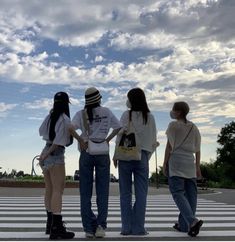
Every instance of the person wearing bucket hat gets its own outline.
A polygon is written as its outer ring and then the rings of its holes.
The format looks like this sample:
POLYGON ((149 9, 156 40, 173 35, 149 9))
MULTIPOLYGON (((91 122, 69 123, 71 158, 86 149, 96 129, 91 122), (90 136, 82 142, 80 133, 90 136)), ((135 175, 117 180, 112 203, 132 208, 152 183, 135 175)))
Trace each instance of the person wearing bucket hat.
POLYGON ((70 145, 74 142, 71 134, 78 140, 83 141, 72 127, 70 118, 69 101, 69 97, 67 93, 63 92, 57 92, 54 96, 54 101, 53 108, 44 120, 39 129, 39 135, 47 142, 38 159, 43 172, 45 184, 45 191, 44 202, 47 213, 46 234, 50 234, 49 239, 72 239, 75 235, 73 232, 67 231, 62 220, 61 209, 62 211, 62 197, 65 181, 65 163, 64 159, 65 147, 70 145))
POLYGON ((99 104, 102 97, 100 94, 100 93, 95 87, 92 87, 88 88, 85 92, 85 105, 88 106, 96 104, 99 104))
MULTIPOLYGON (((105 236, 105 230, 107 226, 108 202, 110 175, 110 158, 107 152, 94 155, 88 147, 82 147, 79 145, 80 156, 79 160, 80 178, 80 195, 81 213, 83 228, 85 233, 85 237, 90 238, 95 238, 93 237, 101 238, 105 236), (95 169, 95 181, 98 213, 97 215, 92 211, 91 204, 93 185, 93 175, 95 169)), ((101 99, 102 97, 98 89, 94 87, 91 87, 85 90, 85 106, 83 110, 78 111, 72 119, 72 123, 75 129, 79 129, 82 131, 81 136, 85 142, 91 141, 95 143, 109 142, 119 131, 121 127, 119 120, 115 116, 109 108, 101 106, 101 99), (109 134, 110 129, 114 130, 109 134)))

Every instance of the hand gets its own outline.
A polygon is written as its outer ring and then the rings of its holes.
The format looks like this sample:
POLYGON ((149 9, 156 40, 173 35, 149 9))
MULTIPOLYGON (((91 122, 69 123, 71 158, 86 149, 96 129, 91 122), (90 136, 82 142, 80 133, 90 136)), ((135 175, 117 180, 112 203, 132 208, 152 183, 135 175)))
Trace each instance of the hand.
POLYGON ((157 140, 153 145, 154 151, 159 145, 160 147, 160 144, 157 140))
POLYGON ((36 159, 39 161, 38 165, 42 168, 44 164, 44 159, 45 161, 46 157, 44 154, 42 154, 36 159))
POLYGON ((79 143, 81 151, 86 150, 87 150, 88 146, 88 142, 84 142, 84 140, 80 140, 79 143))
POLYGON ((106 139, 105 138, 105 142, 109 145, 110 140, 106 139))
POLYGON ((200 167, 201 166, 197 166, 196 169, 196 174, 197 178, 201 179, 202 177, 203 179, 202 175, 200 167))
POLYGON ((115 168, 117 168, 118 162, 118 160, 114 159, 113 158, 113 163, 115 168))

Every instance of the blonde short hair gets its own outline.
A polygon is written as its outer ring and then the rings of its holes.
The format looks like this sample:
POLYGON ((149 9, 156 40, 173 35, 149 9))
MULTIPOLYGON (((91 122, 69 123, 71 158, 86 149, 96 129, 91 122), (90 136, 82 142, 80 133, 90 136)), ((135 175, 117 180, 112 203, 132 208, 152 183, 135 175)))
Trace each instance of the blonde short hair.
POLYGON ((180 111, 182 116, 182 117, 186 118, 186 117, 190 110, 189 106, 186 102, 182 101, 180 102, 175 102, 172 109, 175 111, 180 111))

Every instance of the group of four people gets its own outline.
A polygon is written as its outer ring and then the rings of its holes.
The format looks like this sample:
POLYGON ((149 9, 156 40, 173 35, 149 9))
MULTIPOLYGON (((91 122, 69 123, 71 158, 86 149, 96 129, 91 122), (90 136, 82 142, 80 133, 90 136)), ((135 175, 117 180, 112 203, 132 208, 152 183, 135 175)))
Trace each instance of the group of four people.
MULTIPOLYGON (((118 167, 121 215, 121 235, 146 235, 145 222, 145 217, 148 188, 149 160, 157 145, 155 120, 148 107, 144 91, 139 88, 132 88, 127 95, 127 103, 128 110, 123 113, 119 121, 109 108, 101 106, 101 93, 94 87, 90 87, 85 92, 85 107, 76 113, 71 122, 69 107, 69 98, 66 92, 59 92, 55 94, 53 108, 44 120, 39 129, 40 136, 45 140, 46 144, 39 158, 39 163, 43 171, 45 183, 45 206, 47 214, 46 234, 50 235, 49 239, 70 239, 76 236, 73 232, 66 230, 62 218, 62 198, 65 182, 65 164, 64 159, 65 147, 71 145, 74 137, 78 142, 78 148, 80 152, 79 164, 80 176, 80 195, 81 217, 86 238, 103 238, 107 227, 108 205, 110 173, 110 158, 108 154, 91 155, 88 149, 88 140, 95 142, 108 142, 120 132, 128 129, 129 123, 131 121, 140 140, 141 159, 128 161, 124 160, 113 160, 114 166, 118 167), (96 202, 98 211, 97 215, 93 212, 91 203, 93 186, 93 178, 94 168, 95 172, 96 202), (132 206, 132 174, 134 178, 135 201, 132 206), (81 131, 80 135, 76 132, 77 128, 81 131)), ((170 123, 166 132, 168 139, 163 167, 165 175, 169 176, 169 186, 174 200, 180 211, 178 222, 173 226, 176 230, 187 233, 191 236, 197 235, 203 222, 195 217, 197 200, 196 177, 201 176, 200 167, 200 134, 196 125, 186 119, 189 109, 186 102, 176 102, 170 114, 176 121, 170 123), (194 159, 194 152, 196 156, 196 163, 194 159)))

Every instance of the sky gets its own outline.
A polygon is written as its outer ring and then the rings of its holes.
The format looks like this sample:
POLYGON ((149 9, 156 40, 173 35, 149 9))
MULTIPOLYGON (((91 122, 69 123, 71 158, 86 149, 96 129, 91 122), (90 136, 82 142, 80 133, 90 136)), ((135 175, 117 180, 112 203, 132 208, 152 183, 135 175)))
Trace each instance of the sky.
MULTIPOLYGON (((235 0, 115 0, 41 0, 0 0, 0 147, 0 171, 22 170, 27 173, 31 172, 33 158, 40 153, 45 143, 39 135, 38 128, 52 106, 54 94, 59 91, 67 91, 71 100, 70 108, 72 118, 84 105, 84 93, 87 88, 93 86, 99 89, 102 95, 102 105, 110 108, 115 115, 119 118, 126 109, 126 94, 132 87, 139 87, 144 90, 150 108, 155 117, 160 146, 150 160, 150 173, 154 172, 156 166, 162 166, 166 141, 165 131, 170 121, 169 111, 175 101, 187 101, 190 107, 189 119, 198 126, 202 137, 202 161, 209 162, 216 159, 217 137, 222 127, 235 119, 235 20, 234 16, 235 8, 235 0)), ((68 175, 73 175, 78 166, 79 153, 75 143, 66 149, 66 171, 68 175)), ((111 173, 117 176, 118 172, 111 163, 111 173)), ((111 143, 110 157, 113 157, 114 139, 111 143)), ((37 166, 36 172, 41 173, 37 166)))

